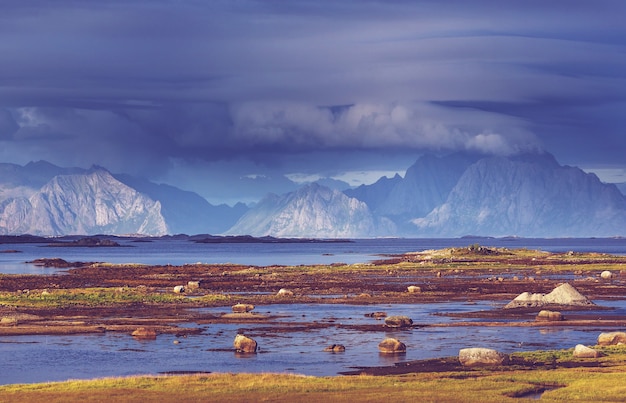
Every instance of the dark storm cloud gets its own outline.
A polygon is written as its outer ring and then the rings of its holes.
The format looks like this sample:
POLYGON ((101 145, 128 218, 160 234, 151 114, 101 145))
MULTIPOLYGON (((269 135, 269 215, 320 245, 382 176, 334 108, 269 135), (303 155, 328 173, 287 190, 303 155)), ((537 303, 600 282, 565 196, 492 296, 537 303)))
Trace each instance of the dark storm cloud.
POLYGON ((327 169, 333 158, 303 158, 308 155, 327 156, 358 151, 363 155, 376 151, 416 153, 427 151, 480 150, 504 155, 543 146, 569 164, 622 163, 626 98, 625 3, 621 1, 516 1, 504 3, 495 1, 195 1, 14 1, 3 2, 0 22, 0 159, 25 161, 44 158, 60 164, 89 165, 96 162, 113 170, 167 177, 167 170, 182 166, 208 166, 215 161, 248 161, 282 171, 327 169), (311 161, 308 167, 294 165, 298 160, 311 161))

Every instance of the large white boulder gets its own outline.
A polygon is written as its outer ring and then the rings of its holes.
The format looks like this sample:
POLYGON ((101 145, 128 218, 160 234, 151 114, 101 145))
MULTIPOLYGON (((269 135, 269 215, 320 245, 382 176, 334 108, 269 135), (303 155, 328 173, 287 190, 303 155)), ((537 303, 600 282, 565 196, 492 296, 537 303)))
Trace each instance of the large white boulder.
POLYGON ((508 363, 509 359, 508 355, 504 354, 492 349, 484 348, 467 348, 459 350, 459 361, 464 366, 470 367, 493 366, 505 365, 508 363))
POLYGON ((594 303, 589 300, 568 283, 564 283, 555 288, 554 290, 547 294, 539 293, 533 293, 525 292, 521 294, 505 306, 505 309, 525 307, 539 307, 549 305, 585 306, 594 305, 594 303))

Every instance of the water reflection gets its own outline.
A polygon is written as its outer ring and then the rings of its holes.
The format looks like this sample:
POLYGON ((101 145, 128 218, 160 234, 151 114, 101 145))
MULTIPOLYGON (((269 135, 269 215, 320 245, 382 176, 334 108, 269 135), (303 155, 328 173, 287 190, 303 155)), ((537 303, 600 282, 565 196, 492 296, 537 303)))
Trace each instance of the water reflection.
MULTIPOLYGON (((381 321, 364 315, 369 312, 384 311, 391 315, 407 315, 419 324, 445 323, 461 319, 433 315, 432 313, 472 311, 491 308, 494 302, 485 301, 474 304, 450 303, 419 305, 348 305, 304 304, 260 306, 257 311, 282 316, 278 325, 281 329, 273 329, 266 324, 217 324, 203 325, 204 334, 177 338, 172 335, 160 334, 155 341, 136 340, 127 334, 109 333, 96 335, 0 337, 0 384, 40 382, 70 379, 191 371, 230 372, 286 372, 320 376, 333 375, 356 367, 392 365, 397 362, 457 355, 460 348, 479 346, 495 348, 506 353, 543 349, 571 348, 577 344, 594 345, 600 330, 562 327, 424 327, 408 330, 383 330, 381 321), (242 329, 259 343, 259 354, 235 355, 232 345, 234 338, 242 329), (395 337, 408 346, 406 354, 379 354, 378 343, 387 337, 395 337), (332 317, 336 325, 305 331, 291 331, 287 324, 303 320, 303 314, 307 322, 324 321, 332 317), (368 324, 381 325, 381 331, 363 332, 337 324, 368 324), (334 354, 322 351, 330 344, 342 344, 346 346, 346 352, 334 354)), ((623 310, 624 301, 606 301, 606 305, 613 305, 623 310)), ((210 308, 203 311, 215 313, 226 312, 226 308, 210 308)))

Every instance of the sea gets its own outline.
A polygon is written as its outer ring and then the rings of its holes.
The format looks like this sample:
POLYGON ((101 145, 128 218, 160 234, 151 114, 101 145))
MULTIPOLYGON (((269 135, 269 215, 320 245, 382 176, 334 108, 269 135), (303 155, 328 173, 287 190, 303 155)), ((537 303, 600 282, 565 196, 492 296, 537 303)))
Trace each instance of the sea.
POLYGON ((154 265, 170 264, 175 265, 200 263, 219 264, 229 263, 259 266, 328 264, 335 263, 365 263, 384 258, 390 255, 451 247, 462 247, 476 244, 493 247, 524 248, 554 252, 596 252, 622 255, 626 254, 626 238, 518 238, 514 237, 500 238, 465 237, 463 238, 422 238, 418 239, 398 238, 359 239, 337 242, 251 243, 197 243, 187 240, 157 238, 151 241, 123 238, 115 239, 122 247, 61 247, 44 244, 0 244, 0 273, 11 274, 36 274, 57 269, 46 269, 27 263, 39 258, 60 258, 67 261, 121 263, 132 263, 154 265))
MULTIPOLYGON (((257 372, 290 373, 318 376, 332 376, 361 367, 385 366, 407 361, 457 355, 460 348, 469 347, 490 347, 506 353, 521 351, 571 348, 577 344, 594 345, 600 332, 615 329, 560 327, 448 327, 426 326, 414 329, 364 332, 338 326, 331 326, 304 332, 296 330, 272 334, 264 324, 191 324, 183 326, 201 327, 203 333, 182 338, 165 334, 152 341, 137 340, 126 334, 117 333, 59 336, 42 335, 24 336, 0 336, 0 384, 31 383, 120 376, 169 374, 203 372, 257 372), (259 343, 259 353, 250 355, 238 355, 232 352, 232 341, 242 328, 259 343), (386 337, 396 337, 408 346, 405 355, 378 354, 377 344, 386 337), (335 354, 322 352, 330 344, 345 344, 346 352, 335 354)), ((524 248, 556 252, 596 252, 626 255, 626 238, 567 238, 551 239, 466 237, 451 239, 361 239, 344 242, 248 244, 235 243, 205 244, 173 239, 159 239, 148 242, 138 242, 131 239, 120 240, 121 247, 52 247, 40 244, 0 244, 0 270, 1 274, 63 274, 64 269, 42 268, 26 262, 39 258, 60 258, 69 261, 154 264, 229 263, 260 266, 344 263, 365 263, 402 253, 477 244, 490 247, 524 248)), ((336 324, 376 324, 376 320, 364 314, 383 310, 390 315, 408 315, 417 324, 429 325, 465 320, 440 314, 484 310, 502 307, 503 301, 468 301, 424 304, 333 305, 321 304, 288 304, 257 306, 255 312, 280 316, 286 323, 309 322, 336 324)), ((612 314, 626 314, 626 299, 593 301, 604 307, 613 308, 612 314)), ((228 313, 229 307, 197 308, 213 314, 228 313)))

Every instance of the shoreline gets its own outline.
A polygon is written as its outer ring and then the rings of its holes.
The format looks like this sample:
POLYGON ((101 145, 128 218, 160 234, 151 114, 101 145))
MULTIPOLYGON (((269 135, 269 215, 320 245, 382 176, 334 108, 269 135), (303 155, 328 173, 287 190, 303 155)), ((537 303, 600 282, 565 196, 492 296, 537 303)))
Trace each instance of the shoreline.
MULTIPOLYGON (((454 323, 416 323, 405 329, 464 327, 564 327, 614 330, 626 327, 626 315, 613 313, 601 305, 590 307, 549 306, 544 308, 561 309, 565 318, 559 321, 537 321, 535 317, 540 308, 502 309, 505 304, 521 293, 528 291, 546 293, 567 280, 592 301, 626 301, 626 257, 595 253, 554 253, 496 248, 474 251, 469 248, 451 248, 394 256, 370 264, 302 266, 187 265, 175 266, 119 265, 100 263, 67 262, 69 267, 63 275, 0 275, 0 336, 97 334, 111 332, 130 334, 138 328, 149 328, 157 334, 170 334, 179 337, 203 332, 200 326, 210 324, 263 324, 264 328, 282 332, 297 329, 304 332, 331 327, 383 334, 392 330, 381 321, 368 324, 315 323, 302 318, 292 319, 287 326, 282 318, 250 313, 208 314, 197 308, 221 307, 228 308, 240 302, 257 306, 282 304, 360 305, 365 313, 377 304, 432 304, 450 302, 494 301, 495 306, 487 311, 474 311, 441 315, 464 319, 454 323), (600 278, 601 271, 611 270, 614 275, 609 280, 600 278), (277 295, 277 290, 290 289, 291 295, 277 295), (408 292, 407 285, 418 286, 419 292, 408 292), (175 292, 175 287, 182 285, 187 289, 181 293, 175 292)), ((399 370, 388 367, 388 375, 399 370)))

